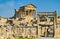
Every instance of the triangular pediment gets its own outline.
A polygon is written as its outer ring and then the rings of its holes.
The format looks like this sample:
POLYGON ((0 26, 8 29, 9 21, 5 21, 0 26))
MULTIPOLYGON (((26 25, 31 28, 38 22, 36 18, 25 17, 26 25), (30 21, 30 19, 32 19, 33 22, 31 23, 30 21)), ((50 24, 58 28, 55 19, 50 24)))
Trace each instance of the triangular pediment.
POLYGON ((32 4, 29 4, 25 6, 25 9, 36 10, 36 6, 32 4))
POLYGON ((27 6, 25 7, 36 8, 36 6, 32 4, 28 4, 29 5, 25 5, 27 6))

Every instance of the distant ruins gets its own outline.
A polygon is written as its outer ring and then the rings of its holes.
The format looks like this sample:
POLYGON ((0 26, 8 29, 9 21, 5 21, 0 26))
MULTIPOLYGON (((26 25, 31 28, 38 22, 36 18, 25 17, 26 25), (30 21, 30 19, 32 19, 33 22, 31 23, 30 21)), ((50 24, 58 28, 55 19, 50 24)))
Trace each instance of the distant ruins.
POLYGON ((5 38, 8 39, 8 38, 11 38, 14 39, 14 37, 19 36, 19 37, 30 37, 31 36, 31 37, 35 37, 36 38, 36 37, 60 37, 60 16, 58 16, 57 12, 55 11, 54 12, 39 12, 36 14, 36 6, 32 4, 28 4, 28 5, 26 5, 19 8, 19 10, 17 10, 15 9, 15 13, 14 16, 12 18, 4 18, 0 16, 0 39, 3 39, 5 38), (36 16, 37 15, 37 16, 36 16))

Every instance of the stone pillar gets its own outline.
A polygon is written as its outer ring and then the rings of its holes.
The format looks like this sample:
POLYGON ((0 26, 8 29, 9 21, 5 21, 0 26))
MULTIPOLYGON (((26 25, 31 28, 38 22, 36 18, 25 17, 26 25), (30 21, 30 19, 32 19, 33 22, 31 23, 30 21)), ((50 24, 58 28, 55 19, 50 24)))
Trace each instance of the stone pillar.
POLYGON ((26 9, 25 11, 25 17, 26 15, 26 9))
POLYGON ((33 16, 33 10, 31 10, 31 16, 33 16))
POLYGON ((25 38, 26 36, 26 27, 25 29, 25 38))
POLYGON ((20 13, 20 14, 22 18, 22 10, 20 13))
POLYGON ((38 13, 38 17, 37 20, 39 26, 40 23, 40 15, 38 13))
POLYGON ((33 10, 32 14, 35 19, 36 13, 36 12, 37 11, 33 10))
POLYGON ((30 15, 29 10, 28 11, 28 15, 30 15))
POLYGON ((41 26, 38 26, 38 37, 40 37, 42 30, 41 31, 41 26))
POLYGON ((49 33, 47 31, 48 27, 46 25, 44 32, 45 30, 45 37, 47 37, 47 33, 49 33))
POLYGON ((57 12, 55 10, 54 15, 54 34, 55 36, 53 37, 57 37, 56 34, 57 36, 56 32, 57 20, 57 12))
POLYGON ((38 37, 40 37, 40 32, 41 28, 40 23, 40 18, 38 17, 40 17, 39 13, 37 18, 38 28, 38 37))

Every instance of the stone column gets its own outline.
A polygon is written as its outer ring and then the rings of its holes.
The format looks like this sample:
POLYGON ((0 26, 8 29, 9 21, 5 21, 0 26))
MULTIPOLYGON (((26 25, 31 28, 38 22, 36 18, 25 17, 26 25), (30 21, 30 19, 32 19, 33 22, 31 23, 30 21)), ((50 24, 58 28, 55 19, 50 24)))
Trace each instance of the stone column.
POLYGON ((39 19, 40 15, 38 14, 37 22, 38 24, 38 37, 40 37, 40 36, 39 32, 40 34, 39 26, 41 30, 40 23, 40 17, 39 19))
POLYGON ((25 17, 26 15, 26 9, 25 11, 25 17))
POLYGON ((37 29, 36 33, 36 37, 40 37, 41 31, 40 26, 36 26, 36 31, 37 29))
POLYGON ((33 16, 33 10, 31 10, 31 16, 33 16))
POLYGON ((34 9, 31 15, 33 15, 34 19, 36 15, 36 11, 34 9))
POLYGON ((40 17, 39 19, 40 15, 38 13, 37 21, 39 26, 40 22, 40 17))
POLYGON ((29 9, 28 11, 28 15, 31 15, 29 13, 29 9))
POLYGON ((57 12, 55 10, 54 15, 54 34, 55 36, 53 37, 57 37, 56 34, 57 36, 56 32, 56 28, 57 24, 56 26, 57 22, 57 12))

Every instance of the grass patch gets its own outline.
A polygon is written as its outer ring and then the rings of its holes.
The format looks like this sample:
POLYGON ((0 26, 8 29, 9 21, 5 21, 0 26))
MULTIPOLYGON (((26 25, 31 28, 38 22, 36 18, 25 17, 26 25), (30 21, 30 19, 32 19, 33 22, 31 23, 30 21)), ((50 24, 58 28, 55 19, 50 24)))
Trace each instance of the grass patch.
POLYGON ((37 38, 33 38, 31 37, 27 38, 15 37, 15 39, 35 39, 37 38))

